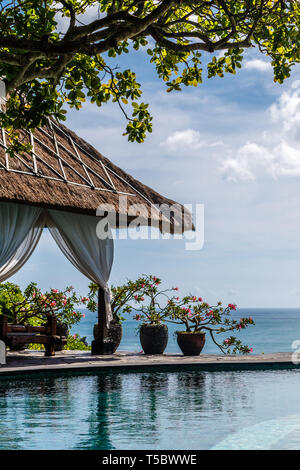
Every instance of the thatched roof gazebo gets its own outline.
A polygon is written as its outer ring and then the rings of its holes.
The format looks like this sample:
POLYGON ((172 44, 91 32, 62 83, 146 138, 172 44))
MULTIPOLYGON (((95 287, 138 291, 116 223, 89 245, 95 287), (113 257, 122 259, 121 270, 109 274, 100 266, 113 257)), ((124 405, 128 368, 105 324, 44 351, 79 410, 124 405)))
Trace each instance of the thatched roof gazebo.
MULTIPOLYGON (((98 323, 101 328, 102 342, 104 341, 111 318, 110 303, 110 292, 108 284, 113 258, 113 241, 111 236, 100 237, 97 227, 98 222, 105 217, 113 229, 127 227, 138 218, 138 224, 156 226, 163 232, 178 233, 193 229, 191 214, 181 205, 161 195, 138 181, 116 166, 83 139, 61 124, 49 120, 48 124, 34 132, 24 131, 20 132, 20 140, 31 143, 31 149, 29 153, 15 154, 12 158, 8 153, 8 135, 4 129, 0 130, 0 280, 1 283, 20 269, 32 254, 40 238, 44 227, 47 227, 60 248, 73 265, 99 286, 99 306, 98 323)), ((94 346, 93 353, 101 353, 103 350, 100 343, 94 346)))

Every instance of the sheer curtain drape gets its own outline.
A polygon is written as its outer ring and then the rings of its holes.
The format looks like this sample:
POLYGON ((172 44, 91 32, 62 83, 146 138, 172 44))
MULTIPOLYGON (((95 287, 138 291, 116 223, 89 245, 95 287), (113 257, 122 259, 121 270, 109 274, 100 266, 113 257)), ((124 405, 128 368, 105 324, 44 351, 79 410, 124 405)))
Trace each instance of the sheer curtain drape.
POLYGON ((43 209, 35 207, 11 203, 1 202, 0 205, 0 282, 3 282, 17 272, 25 263, 29 258, 34 250, 41 236, 44 225, 42 213, 43 209))
POLYGON ((105 292, 107 327, 112 319, 111 304, 111 292, 108 283, 113 261, 114 249, 113 240, 111 236, 104 239, 99 239, 96 233, 96 229, 99 218, 92 216, 52 210, 48 210, 47 226, 50 232, 60 249, 69 260, 78 270, 92 281, 98 284, 105 292))
POLYGON ((0 202, 0 282, 4 281, 14 274, 22 267, 32 254, 41 236, 43 229, 46 224, 52 236, 63 253, 78 270, 92 281, 98 284, 105 291, 106 316, 108 326, 112 319, 111 304, 111 292, 108 285, 114 254, 113 240, 111 236, 105 239, 98 239, 96 229, 99 217, 45 209, 18 204, 0 202))

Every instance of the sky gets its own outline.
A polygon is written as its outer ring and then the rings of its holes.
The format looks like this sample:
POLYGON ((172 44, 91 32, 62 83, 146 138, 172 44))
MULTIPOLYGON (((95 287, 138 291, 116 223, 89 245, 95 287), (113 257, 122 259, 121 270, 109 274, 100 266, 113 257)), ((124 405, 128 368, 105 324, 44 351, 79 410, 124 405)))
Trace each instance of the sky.
MULTIPOLYGON (((81 110, 68 112, 66 125, 97 148, 100 152, 133 176, 162 194, 183 204, 204 204, 204 244, 202 250, 190 251, 185 249, 186 240, 115 240, 115 257, 110 282, 116 285, 144 274, 151 274, 161 277, 165 287, 178 286, 182 294, 192 293, 201 296, 211 304, 219 300, 225 303, 235 303, 241 307, 300 307, 300 66, 294 67, 291 77, 281 85, 273 82, 272 69, 266 57, 253 50, 246 53, 242 68, 236 75, 207 79, 198 87, 185 88, 182 92, 166 93, 166 86, 158 78, 144 50, 117 59, 115 63, 122 68, 130 68, 135 71, 143 90, 142 101, 150 103, 150 110, 154 118, 153 131, 143 144, 131 143, 122 134, 127 123, 116 105, 109 104, 99 108, 87 102, 81 110)), ((79 293, 86 295, 89 281, 68 262, 45 231, 39 245, 29 261, 11 280, 24 287, 31 281, 37 282, 42 289, 57 288, 73 285, 79 293)))

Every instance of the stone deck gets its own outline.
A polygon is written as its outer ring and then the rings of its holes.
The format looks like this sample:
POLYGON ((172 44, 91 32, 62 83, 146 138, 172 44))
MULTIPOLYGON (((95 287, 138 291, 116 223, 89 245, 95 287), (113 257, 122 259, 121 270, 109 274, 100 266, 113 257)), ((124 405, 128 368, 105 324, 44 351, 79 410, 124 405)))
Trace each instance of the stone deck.
POLYGON ((7 365, 0 367, 0 376, 13 376, 21 374, 27 376, 33 373, 62 373, 66 372, 83 373, 87 372, 132 371, 141 371, 157 369, 167 371, 187 369, 215 371, 220 370, 245 370, 295 368, 300 368, 300 364, 296 364, 292 362, 292 353, 282 352, 268 354, 239 356, 209 355, 205 354, 195 357, 186 357, 176 354, 168 354, 152 356, 131 352, 118 352, 110 356, 91 356, 90 351, 67 351, 57 352, 55 357, 48 358, 44 357, 43 352, 38 351, 27 350, 19 353, 7 352, 7 365))

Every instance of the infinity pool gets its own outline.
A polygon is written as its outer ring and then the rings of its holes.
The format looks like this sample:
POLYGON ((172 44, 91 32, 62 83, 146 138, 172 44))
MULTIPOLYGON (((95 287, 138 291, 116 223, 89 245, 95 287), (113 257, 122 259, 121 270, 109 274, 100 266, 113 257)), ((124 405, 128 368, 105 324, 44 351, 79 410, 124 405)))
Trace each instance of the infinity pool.
POLYGON ((299 384, 300 370, 209 372, 186 371, 182 372, 121 373, 73 376, 32 377, 14 380, 1 378, 0 383, 0 449, 7 449, 147 449, 177 450, 182 449, 300 449, 300 401, 299 384))

